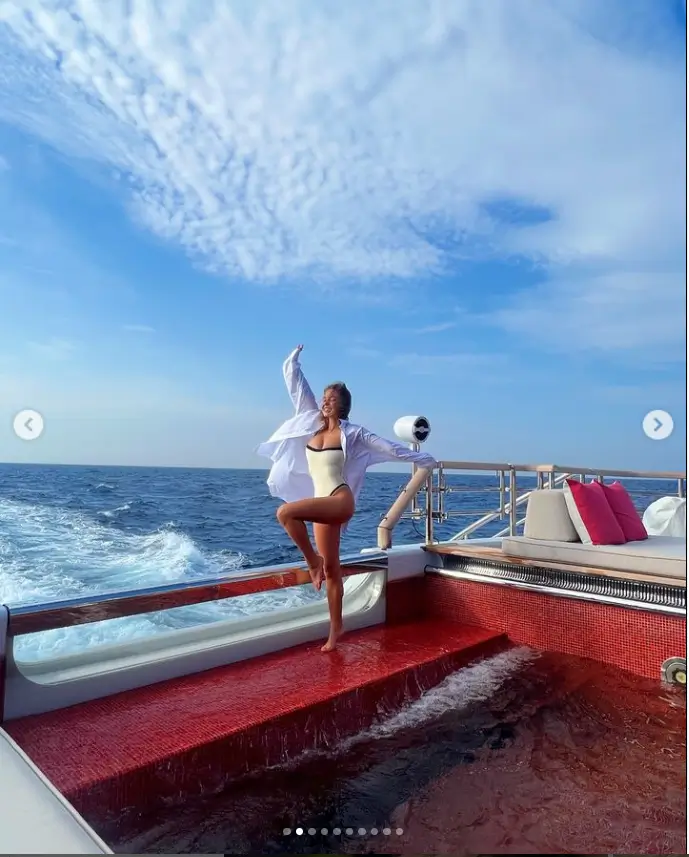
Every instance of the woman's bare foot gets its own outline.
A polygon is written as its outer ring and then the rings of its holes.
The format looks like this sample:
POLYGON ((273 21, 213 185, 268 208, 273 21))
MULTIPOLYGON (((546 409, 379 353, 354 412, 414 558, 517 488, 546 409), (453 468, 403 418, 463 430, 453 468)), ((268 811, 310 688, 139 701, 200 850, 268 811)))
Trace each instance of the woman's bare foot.
POLYGON ((335 650, 339 639, 343 632, 341 627, 337 631, 331 629, 328 640, 326 642, 321 648, 321 652, 331 652, 335 650))
POLYGON ((309 565, 308 570, 312 583, 316 591, 321 591, 322 583, 325 578, 324 565, 323 557, 318 554, 314 565, 309 565))

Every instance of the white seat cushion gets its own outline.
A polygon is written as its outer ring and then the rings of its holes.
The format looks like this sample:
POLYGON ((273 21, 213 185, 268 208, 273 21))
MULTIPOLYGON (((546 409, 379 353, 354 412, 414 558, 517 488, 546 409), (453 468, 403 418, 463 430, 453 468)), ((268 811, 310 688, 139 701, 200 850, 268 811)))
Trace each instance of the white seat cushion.
POLYGON ((686 578, 686 539, 663 536, 649 536, 648 540, 628 542, 622 545, 595 545, 539 540, 522 537, 507 537, 502 540, 502 552, 506 555, 532 560, 537 564, 538 560, 574 564, 586 567, 671 578, 684 582, 686 578))
POLYGON ((524 531, 524 536, 532 539, 568 542, 579 542, 579 537, 570 516, 563 490, 544 489, 533 492, 528 499, 524 531))
POLYGON ((673 496, 665 496, 651 503, 644 513, 643 518, 644 525, 649 535, 660 535, 686 538, 686 517, 687 499, 673 496))

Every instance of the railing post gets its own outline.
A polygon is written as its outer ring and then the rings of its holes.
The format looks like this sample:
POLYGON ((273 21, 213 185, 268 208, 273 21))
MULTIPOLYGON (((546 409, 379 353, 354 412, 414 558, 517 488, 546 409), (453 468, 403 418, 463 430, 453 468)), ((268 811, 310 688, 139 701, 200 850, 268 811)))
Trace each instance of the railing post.
MULTIPOLYGON (((445 500, 446 488, 444 470, 442 463, 440 463, 437 469, 436 487, 437 497, 436 505, 437 519, 440 522, 444 521, 445 517, 445 500)), ((432 480, 432 471, 431 473, 431 482, 432 480)))
POLYGON ((684 485, 684 481, 681 477, 679 480, 678 478, 678 497, 683 499, 685 495, 684 485))
MULTIPOLYGON (((428 473, 426 485, 426 504, 425 527, 425 539, 426 545, 432 545, 434 538, 433 516, 434 507, 433 472, 432 470, 428 473)), ((437 479, 440 480, 440 473, 437 479)))
MULTIPOLYGON (((418 493, 416 493, 412 499, 411 510, 412 515, 418 514, 420 511, 420 507, 418 501, 418 493)), ((420 443, 414 442, 409 444, 410 448, 415 452, 420 452, 420 443)), ((415 475, 418 469, 418 465, 414 462, 412 465, 412 477, 415 475)))
POLYGON ((516 492, 516 472, 514 468, 510 466, 509 475, 509 530, 511 536, 515 536, 517 527, 517 507, 516 503, 517 499, 516 492))
MULTIPOLYGON (((424 485, 429 486, 429 476, 433 471, 423 468, 418 468, 414 474, 381 521, 378 526, 378 547, 382 550, 388 550, 392 545, 392 531, 407 508, 411 506, 412 498, 424 485)), ((427 497, 427 515, 432 509, 432 499, 427 497)))
POLYGON ((0 725, 4 724, 5 701, 5 697, 7 673, 7 662, 9 643, 9 639, 8 635, 9 629, 9 612, 6 606, 0 604, 0 725))
POLYGON ((504 470, 498 470, 499 482, 499 507, 500 511, 499 520, 504 520, 505 516, 505 493, 506 489, 505 482, 505 475, 504 470))

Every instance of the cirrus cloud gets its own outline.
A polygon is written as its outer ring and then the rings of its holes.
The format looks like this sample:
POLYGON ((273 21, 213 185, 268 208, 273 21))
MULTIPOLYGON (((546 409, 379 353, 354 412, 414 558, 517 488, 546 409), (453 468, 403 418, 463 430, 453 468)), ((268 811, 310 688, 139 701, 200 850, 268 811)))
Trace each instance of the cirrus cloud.
POLYGON ((536 4, 529 0, 414 0, 401 7, 389 0, 340 4, 269 0, 260 3, 178 0, 103 4, 94 0, 0 2, 0 46, 3 50, 1 119, 39 137, 62 152, 104 166, 120 180, 132 217, 146 229, 183 247, 200 266, 225 276, 260 282, 308 277, 346 282, 447 273, 458 259, 526 257, 547 271, 547 285, 519 296, 495 320, 514 331, 566 313, 575 329, 595 307, 615 313, 633 295, 635 319, 623 318, 619 342, 636 344, 657 271, 663 271, 663 327, 676 342, 683 336, 677 322, 683 292, 684 192, 683 56, 666 15, 670 4, 632 2, 638 29, 654 35, 648 44, 628 34, 629 3, 556 0, 536 4), (533 209, 543 214, 536 219, 519 215, 533 209))

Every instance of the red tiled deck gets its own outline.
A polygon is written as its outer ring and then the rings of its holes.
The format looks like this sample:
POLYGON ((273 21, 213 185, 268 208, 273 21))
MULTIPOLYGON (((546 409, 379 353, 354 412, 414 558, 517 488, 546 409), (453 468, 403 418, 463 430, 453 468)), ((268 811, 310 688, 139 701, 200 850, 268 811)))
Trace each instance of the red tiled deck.
POLYGON ((134 806, 139 810, 189 794, 220 789, 227 780, 264 765, 277 764, 304 751, 329 746, 336 738, 365 729, 379 717, 383 706, 392 711, 442 680, 447 674, 479 656, 491 654, 509 645, 503 634, 436 618, 399 623, 349 634, 335 653, 325 656, 314 643, 258 658, 6 724, 7 730, 55 784, 83 813, 101 815, 134 806))

